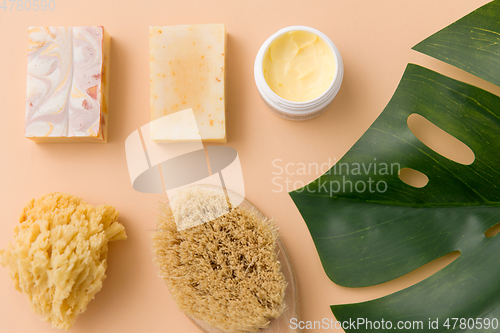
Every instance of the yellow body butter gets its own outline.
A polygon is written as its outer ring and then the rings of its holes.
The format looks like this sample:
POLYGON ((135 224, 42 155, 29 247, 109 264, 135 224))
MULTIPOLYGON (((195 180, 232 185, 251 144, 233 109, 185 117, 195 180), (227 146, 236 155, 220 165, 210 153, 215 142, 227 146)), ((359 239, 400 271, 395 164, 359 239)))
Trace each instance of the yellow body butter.
POLYGON ((262 63, 263 75, 269 87, 279 96, 290 101, 301 102, 305 102, 316 98, 323 94, 331 85, 337 69, 335 57, 330 46, 316 34, 302 30, 288 31, 275 39, 270 45, 265 55, 262 63))

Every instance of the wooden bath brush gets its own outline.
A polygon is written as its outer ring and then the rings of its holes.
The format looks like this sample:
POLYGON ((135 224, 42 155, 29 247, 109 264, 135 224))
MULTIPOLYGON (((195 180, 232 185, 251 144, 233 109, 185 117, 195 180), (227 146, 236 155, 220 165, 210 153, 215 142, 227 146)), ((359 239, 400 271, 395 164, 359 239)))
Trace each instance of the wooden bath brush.
POLYGON ((293 270, 283 245, 278 238, 277 229, 250 203, 235 193, 210 185, 197 185, 180 190, 170 204, 163 204, 158 219, 158 228, 153 237, 153 245, 160 273, 177 305, 200 330, 206 333, 241 333, 246 332, 279 333, 300 332, 290 327, 290 320, 298 317, 297 290, 293 270), (236 207, 231 207, 230 202, 242 202, 236 207))

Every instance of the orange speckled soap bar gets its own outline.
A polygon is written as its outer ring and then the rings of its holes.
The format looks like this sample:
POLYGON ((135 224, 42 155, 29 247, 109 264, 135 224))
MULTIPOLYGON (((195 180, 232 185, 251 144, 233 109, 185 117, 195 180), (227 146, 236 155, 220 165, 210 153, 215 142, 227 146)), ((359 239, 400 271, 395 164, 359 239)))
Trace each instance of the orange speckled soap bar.
MULTIPOLYGON (((226 37, 225 26, 221 24, 204 24, 202 25, 156 26, 150 27, 150 93, 151 119, 155 120, 166 115, 190 108, 193 110, 202 140, 212 142, 226 142, 225 105, 225 51, 226 37)), ((151 136, 154 141, 161 142, 176 141, 170 134, 160 128, 152 127, 151 136)), ((182 142, 182 137, 177 139, 182 142)))

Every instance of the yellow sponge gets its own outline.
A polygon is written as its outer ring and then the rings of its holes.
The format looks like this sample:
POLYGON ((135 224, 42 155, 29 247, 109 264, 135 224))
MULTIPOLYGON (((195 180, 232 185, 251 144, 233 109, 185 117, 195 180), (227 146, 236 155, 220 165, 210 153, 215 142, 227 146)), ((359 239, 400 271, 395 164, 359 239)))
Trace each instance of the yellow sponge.
MULTIPOLYGON (((271 319, 279 317, 285 308, 284 299, 286 284, 275 249, 277 237, 276 228, 267 220, 260 218, 255 212, 241 207, 231 208, 229 213, 205 223, 182 222, 197 226, 178 231, 173 213, 169 206, 162 204, 158 221, 158 229, 153 238, 153 245, 156 256, 156 261, 160 268, 160 275, 166 283, 172 296, 180 309, 186 314, 203 321, 214 327, 230 333, 243 332, 256 332, 260 329, 267 327, 271 319)), ((184 206, 197 202, 204 202, 203 206, 198 208, 203 212, 212 211, 212 206, 219 206, 219 197, 209 190, 198 190, 188 192, 192 195, 200 195, 201 199, 191 198, 184 200, 184 206)), ((195 218, 200 215, 192 213, 194 207, 183 207, 182 211, 191 212, 186 216, 195 218)), ((180 198, 186 198, 185 194, 180 198)))
POLYGON ((127 239, 124 228, 117 220, 118 213, 113 206, 102 205, 95 208, 76 196, 60 193, 52 193, 32 201, 25 206, 20 218, 20 225, 14 228, 15 238, 7 250, 0 251, 0 263, 9 269, 17 290, 28 295, 34 312, 40 314, 56 328, 67 330, 73 325, 78 315, 86 310, 87 305, 101 288, 107 264, 108 241, 127 239))

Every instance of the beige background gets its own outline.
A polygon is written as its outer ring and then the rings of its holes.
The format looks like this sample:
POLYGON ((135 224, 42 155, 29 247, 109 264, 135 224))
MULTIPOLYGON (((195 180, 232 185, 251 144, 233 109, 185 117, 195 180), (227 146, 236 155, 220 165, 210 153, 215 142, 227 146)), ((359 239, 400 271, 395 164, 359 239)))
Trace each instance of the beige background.
MULTIPOLYGON (((382 111, 392 95, 408 62, 417 63, 500 94, 500 89, 457 69, 411 50, 414 44, 489 1, 485 0, 281 0, 224 1, 164 0, 153 1, 55 0, 56 7, 54 12, 12 12, 0 10, 0 210, 0 248, 6 248, 25 202, 49 192, 62 191, 78 195, 95 205, 103 203, 114 205, 121 211, 120 219, 126 228, 130 239, 110 245, 109 268, 103 289, 89 305, 87 312, 80 316, 71 332, 199 332, 176 308, 153 263, 150 239, 160 196, 137 193, 131 188, 125 159, 124 140, 133 131, 149 121, 149 71, 148 26, 153 25, 170 25, 194 23, 225 23, 228 34, 227 65, 227 110, 228 146, 236 148, 241 159, 248 199, 265 214, 276 219, 297 276, 302 320, 319 320, 333 317, 329 305, 363 301, 382 296, 415 283, 442 266, 444 262, 431 264, 395 281, 369 288, 351 289, 337 286, 326 277, 305 224, 286 191, 279 192, 273 181, 283 184, 284 180, 309 182, 320 175, 272 174, 278 171, 272 164, 295 163, 290 172, 296 171, 298 163, 332 163, 346 153, 382 111), (105 145, 91 144, 36 144, 23 137, 24 106, 26 75, 27 29, 28 25, 104 25, 112 37, 109 143, 105 145), (279 118, 269 111, 259 97, 253 78, 253 62, 260 45, 272 34, 283 27, 297 24, 312 26, 327 34, 337 45, 344 59, 345 77, 340 92, 327 112, 314 120, 296 123, 279 118)), ((6 269, 0 267, 0 332, 51 332, 56 331, 30 311, 27 297, 15 291, 6 269)))

